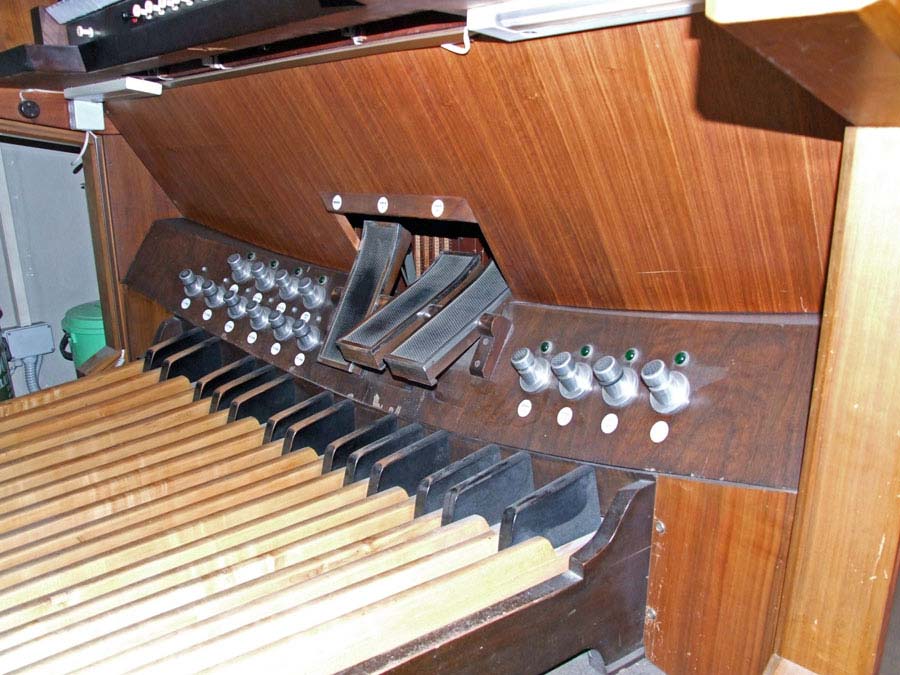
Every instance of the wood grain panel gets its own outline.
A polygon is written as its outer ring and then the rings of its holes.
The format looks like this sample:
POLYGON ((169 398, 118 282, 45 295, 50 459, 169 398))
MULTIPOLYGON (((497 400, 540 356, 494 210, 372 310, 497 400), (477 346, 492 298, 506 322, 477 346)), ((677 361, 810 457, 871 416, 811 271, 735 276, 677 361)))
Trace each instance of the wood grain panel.
POLYGON ((761 673, 772 652, 795 496, 789 493, 662 477, 658 479, 647 603, 652 610, 645 624, 645 648, 651 661, 671 675, 686 673, 761 673))
POLYGON ((464 58, 439 49, 387 54, 267 73, 169 90, 160 98, 110 102, 110 117, 184 215, 263 246, 331 267, 348 269, 355 249, 321 204, 321 192, 458 196, 467 200, 503 273, 518 299, 588 307, 699 311, 817 311, 820 306, 843 121, 722 30, 698 17, 641 24, 514 44, 478 41, 464 58))
POLYGON ((900 192, 886 188, 885 178, 900 170, 900 129, 854 128, 847 130, 835 222, 835 233, 796 517, 796 534, 792 540, 784 602, 780 620, 780 655, 818 673, 868 673, 877 670, 881 639, 889 618, 900 537, 900 510, 896 507, 900 486, 900 361, 897 357, 897 337, 900 333, 900 267, 898 263, 900 192), (875 356, 874 368, 865 368, 859 358, 861 352, 875 356))
POLYGON ((720 0, 707 4, 707 16, 721 22, 723 27, 759 53, 826 104, 857 126, 899 125, 900 118, 900 7, 895 0, 795 3, 762 3, 737 0, 720 0))
POLYGON ((34 37, 30 14, 31 8, 37 6, 46 6, 52 4, 53 0, 5 0, 0 5, 0 51, 24 44, 34 44, 34 37))

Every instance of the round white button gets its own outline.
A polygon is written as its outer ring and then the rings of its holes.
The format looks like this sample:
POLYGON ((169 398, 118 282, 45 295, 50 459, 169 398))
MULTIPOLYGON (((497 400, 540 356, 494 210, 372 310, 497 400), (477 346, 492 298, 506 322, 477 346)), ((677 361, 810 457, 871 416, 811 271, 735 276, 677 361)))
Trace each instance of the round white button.
POLYGON ((252 297, 252 301, 256 302, 258 303, 262 301, 263 295, 261 292, 256 292, 252 297))
POLYGON ((238 284, 234 283, 229 287, 229 291, 233 291, 236 294, 240 292, 240 288, 239 288, 238 284))
POLYGON ((336 193, 333 197, 331 202, 333 210, 340 210, 342 206, 342 196, 336 193))
POLYGON ((286 311, 286 304, 285 302, 281 302, 276 305, 276 311, 283 313, 286 311))
POLYGON ((384 195, 378 199, 377 204, 377 209, 379 213, 384 214, 388 209, 389 204, 388 200, 384 195))
POLYGON ((255 332, 250 332, 247 337, 247 343, 250 344, 254 344, 257 340, 258 336, 256 332, 254 331, 255 332))
POLYGON ((187 309, 191 306, 191 299, 189 298, 184 298, 181 303, 181 308, 186 310, 187 309))
POLYGON ((224 332, 228 333, 232 332, 235 326, 234 322, 230 320, 225 323, 224 328, 224 332))
POLYGON ((305 355, 301 352, 296 355, 294 359, 294 365, 299 367, 300 366, 305 362, 305 355))
POLYGON ((650 438, 653 443, 661 443, 667 438, 669 431, 669 426, 667 422, 663 420, 659 420, 652 425, 650 432, 650 438))
POLYGON ((210 320, 212 317, 212 310, 210 309, 206 309, 202 314, 202 318, 205 322, 206 321, 210 320))
POLYGON ((434 218, 440 218, 444 211, 444 204, 441 199, 437 199, 432 202, 431 208, 431 213, 434 218))
POLYGON ((523 418, 528 416, 532 410, 532 402, 528 399, 524 399, 518 404, 517 411, 518 416, 523 418))
POLYGON ((279 354, 281 350, 281 344, 277 342, 276 342, 274 343, 273 343, 270 349, 270 353, 274 356, 279 354))
POLYGON ((572 421, 573 417, 573 409, 567 406, 560 409, 557 415, 557 424, 560 426, 566 426, 572 421))
POLYGON ((301 314, 300 319, 303 321, 309 322, 311 318, 311 313, 307 311, 306 311, 301 314))
POLYGON ((605 434, 611 434, 617 429, 619 421, 617 414, 613 413, 609 413, 604 416, 601 422, 601 431, 605 434))

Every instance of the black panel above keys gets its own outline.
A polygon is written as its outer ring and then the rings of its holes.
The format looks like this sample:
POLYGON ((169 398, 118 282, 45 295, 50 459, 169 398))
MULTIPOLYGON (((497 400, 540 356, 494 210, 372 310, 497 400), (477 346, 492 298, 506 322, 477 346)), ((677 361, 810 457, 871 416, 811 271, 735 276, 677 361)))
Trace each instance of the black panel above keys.
POLYGON ((344 481, 345 485, 369 478, 373 468, 378 461, 422 438, 424 431, 420 424, 412 424, 396 431, 352 453, 347 460, 344 481))
POLYGON ((485 470, 501 461, 499 446, 491 444, 440 470, 424 478, 417 487, 415 517, 443 508, 445 495, 453 486, 485 470))
POLYGON ((298 422, 290 427, 285 435, 284 454, 308 447, 313 448, 317 454, 322 455, 329 444, 336 439, 350 433, 355 427, 355 406, 350 400, 343 400, 328 408, 312 415, 298 422))
POLYGON ((199 343, 182 350, 170 356, 163 361, 162 368, 162 379, 165 380, 180 376, 186 377, 192 382, 196 382, 206 375, 222 367, 223 363, 222 347, 224 343, 220 338, 213 336, 206 339, 199 343))
POLYGON ((366 221, 357 255, 338 305, 332 317, 332 321, 318 357, 319 362, 344 370, 351 370, 355 367, 344 358, 337 346, 337 340, 349 332, 372 311, 380 295, 390 291, 396 280, 406 252, 410 245, 411 239, 409 232, 396 223, 389 224, 366 221))
POLYGON ((338 345, 345 359, 382 371, 385 367, 383 359, 388 352, 405 339, 426 320, 419 313, 429 306, 454 295, 462 289, 480 260, 480 256, 475 254, 444 252, 433 263, 424 274, 399 295, 366 319, 345 336, 339 339, 338 345))
POLYGON ((233 400, 242 394, 278 377, 281 373, 270 365, 265 365, 220 386, 213 393, 211 408, 216 411, 229 408, 233 400))
POLYGON ((532 492, 534 488, 532 467, 530 455, 525 452, 519 452, 450 488, 445 495, 442 518, 442 524, 448 524, 472 515, 481 515, 492 525, 501 521, 504 511, 508 506, 532 492))
POLYGON ((334 404, 333 393, 325 391, 315 395, 282 410, 270 416, 267 422, 264 440, 268 442, 281 439, 285 437, 291 426, 309 417, 330 407, 334 404))
POLYGON ((205 340, 209 336, 202 328, 193 328, 181 334, 154 345, 149 348, 145 354, 144 361, 144 370, 148 371, 162 366, 165 359, 205 340))
POLYGON ((297 399, 297 390, 292 375, 282 375, 238 396, 232 401, 229 411, 229 421, 234 421, 248 417, 253 417, 263 425, 271 416, 293 405, 297 399))
POLYGON ((446 431, 438 431, 379 460, 373 467, 368 488, 369 495, 386 490, 392 487, 401 487, 409 494, 414 494, 417 487, 423 478, 449 464, 450 454, 448 441, 449 435, 446 431))
POLYGON ((366 426, 360 428, 331 442, 326 449, 323 461, 323 473, 342 468, 345 466, 350 455, 357 450, 396 431, 398 423, 397 415, 389 414, 366 426))
POLYGON ((553 481, 507 508, 504 513, 500 532, 499 549, 507 548, 535 536, 542 536, 548 539, 555 548, 597 530, 601 524, 600 504, 594 469, 583 465, 577 469, 553 481))
POLYGON ((227 383, 245 375, 262 366, 262 362, 252 356, 245 356, 205 375, 196 382, 195 389, 195 400, 213 395, 216 389, 227 383))

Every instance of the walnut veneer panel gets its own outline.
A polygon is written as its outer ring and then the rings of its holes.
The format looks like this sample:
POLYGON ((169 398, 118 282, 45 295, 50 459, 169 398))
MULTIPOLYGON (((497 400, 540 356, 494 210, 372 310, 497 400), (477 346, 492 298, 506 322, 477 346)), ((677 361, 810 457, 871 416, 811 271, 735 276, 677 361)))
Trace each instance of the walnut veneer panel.
POLYGON ((689 311, 815 312, 820 308, 843 121, 729 35, 700 17, 641 24, 515 44, 478 41, 464 58, 440 49, 393 53, 224 80, 166 91, 161 98, 110 102, 108 109, 116 125, 183 214, 241 238, 327 266, 349 269, 354 243, 322 207, 320 192, 454 195, 467 199, 516 298, 572 306, 689 311))
POLYGON ((772 652, 795 496, 789 493, 662 477, 658 481, 654 518, 664 525, 664 533, 655 526, 652 538, 648 604, 657 614, 645 622, 645 646, 648 658, 668 674, 697 673, 741 674, 762 672, 772 652))
POLYGON ((52 4, 53 0, 4 0, 0 5, 0 51, 24 44, 33 44, 34 38, 30 14, 31 8, 35 6, 44 6, 52 4))
POLYGON ((812 403, 798 499, 796 536, 792 539, 777 653, 820 674, 877 672, 882 636, 888 622, 896 578, 900 537, 900 510, 896 507, 900 490, 900 364, 896 342, 900 331, 900 229, 900 194, 884 181, 900 169, 900 129, 854 128, 847 131, 835 223, 834 252, 831 259, 812 403), (876 366, 868 368, 858 359, 861 352, 878 356, 876 366))

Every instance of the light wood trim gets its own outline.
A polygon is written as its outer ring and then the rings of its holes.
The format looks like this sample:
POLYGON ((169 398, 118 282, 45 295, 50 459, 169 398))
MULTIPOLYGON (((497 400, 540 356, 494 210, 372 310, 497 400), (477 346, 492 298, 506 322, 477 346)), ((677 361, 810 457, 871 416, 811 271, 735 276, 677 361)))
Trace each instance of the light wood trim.
MULTIPOLYGON (((268 558, 248 560, 244 568, 266 568, 264 575, 256 572, 256 578, 223 588, 220 582, 203 593, 192 604, 179 599, 179 608, 143 620, 130 619, 131 627, 111 633, 113 626, 93 633, 107 636, 63 653, 51 661, 42 662, 41 667, 57 661, 70 669, 81 668, 101 659, 108 659, 98 666, 101 672, 127 670, 157 660, 161 654, 172 654, 245 625, 256 617, 260 619, 372 576, 380 570, 387 570, 473 537, 488 530, 482 518, 481 525, 468 523, 459 527, 439 528, 436 519, 430 520, 432 526, 424 536, 417 536, 414 528, 405 528, 405 536, 387 551, 344 562, 335 569, 325 561, 334 555, 333 551, 279 571, 269 571, 268 558), (127 649, 127 653, 113 656, 127 649)), ((399 508, 377 512, 354 523, 357 537, 369 536, 385 528, 385 517, 391 517, 389 523, 398 524, 399 508)), ((412 518, 414 502, 409 499, 402 514, 407 520, 412 518)), ((51 636, 53 653, 58 651, 58 633, 51 636)))
POLYGON ((193 672, 221 663, 262 646, 293 635, 416 586, 489 558, 497 550, 498 534, 489 530, 473 536, 463 529, 460 538, 450 537, 447 548, 439 548, 432 542, 420 542, 366 558, 294 587, 213 621, 206 622, 188 633, 185 645, 168 641, 170 647, 182 646, 181 652, 136 650, 126 654, 108 670, 105 663, 92 665, 92 672, 112 673, 118 670, 148 672, 168 668, 193 672), (137 661, 162 654, 171 656, 150 663, 137 661), (216 637, 203 641, 203 627, 216 637), (200 642, 192 645, 187 640, 200 642))
MULTIPOLYGON (((54 601, 56 605, 83 602, 102 594, 164 572, 170 568, 191 562, 285 526, 291 522, 316 516, 365 497, 367 485, 364 481, 342 489, 335 489, 343 482, 342 472, 333 472, 297 487, 256 500, 249 508, 264 506, 271 509, 281 507, 281 511, 264 516, 255 513, 252 520, 207 537, 178 546, 176 541, 169 542, 176 547, 165 550, 130 564, 118 553, 81 562, 36 580, 23 583, 0 592, 0 602, 7 606, 20 605, 0 615, 0 631, 33 619, 45 612, 48 601, 54 601)), ((170 540, 174 540, 177 533, 170 533, 170 540)))
POLYGON ((856 11, 872 3, 873 0, 754 0, 750 2, 743 0, 707 0, 705 4, 705 13, 708 18, 719 23, 730 23, 772 20, 841 12, 849 12, 856 11))
POLYGON ((897 255, 900 245, 900 191, 888 187, 884 180, 900 171, 900 128, 850 128, 846 132, 832 249, 813 396, 796 513, 776 652, 797 664, 820 673, 872 673, 878 668, 881 636, 889 618, 900 537, 900 511, 895 503, 900 479, 900 361, 896 356, 900 329, 900 266, 897 255), (863 353, 872 360, 870 365, 860 358, 863 353))
POLYGON ((84 140, 84 132, 40 125, 12 120, 0 119, 0 134, 23 138, 55 143, 72 146, 80 146, 84 140))
MULTIPOLYGON (((217 448, 222 444, 243 438, 248 442, 261 443, 263 431, 254 420, 242 420, 243 424, 225 425, 222 414, 201 418, 186 434, 184 426, 179 426, 167 433, 156 435, 156 445, 150 445, 150 438, 141 443, 125 446, 128 456, 112 457, 111 461, 74 475, 68 470, 68 466, 48 468, 30 475, 40 488, 10 489, 10 485, 1 486, 5 498, 0 501, 0 515, 48 501, 52 501, 70 493, 83 494, 86 489, 97 489, 88 500, 93 501, 106 493, 112 494, 119 488, 141 485, 210 463, 213 459, 205 460, 202 449, 217 448)), ((18 488, 19 481, 10 481, 18 488)), ((210 458, 217 453, 209 453, 210 458)))
POLYGON ((101 403, 121 398, 138 391, 146 389, 159 383, 159 374, 155 372, 146 372, 134 377, 121 381, 111 383, 106 386, 90 390, 78 395, 68 397, 48 403, 36 409, 26 410, 0 419, 0 434, 5 434, 10 431, 35 423, 43 425, 52 417, 75 411, 90 413, 88 409, 101 403))
MULTIPOLYGON (((116 427, 124 426, 184 407, 193 402, 194 392, 190 388, 173 395, 109 417, 102 418, 93 422, 39 437, 16 445, 0 449, 0 463, 21 458, 54 447, 97 436, 100 444, 107 442, 105 432, 116 427)), ((139 425, 130 428, 129 433, 134 437, 141 436, 139 425)), ((204 402, 208 406, 210 402, 204 402)))
POLYGON ((0 542, 12 548, 46 537, 82 523, 104 517, 119 509, 132 507, 179 489, 186 489, 229 471, 255 464, 268 458, 269 454, 258 447, 263 439, 263 428, 224 441, 203 445, 187 454, 134 473, 113 478, 0 516, 0 542))
MULTIPOLYGON (((90 376, 3 402, 0 406, 0 419, 5 417, 72 396, 78 395, 103 386, 108 386, 115 382, 138 376, 143 372, 143 361, 134 361, 121 367, 95 375, 90 376)), ((159 377, 159 369, 156 369, 157 377, 159 377)))
MULTIPOLYGON (((333 549, 328 532, 384 508, 390 508, 407 499, 405 492, 395 488, 307 520, 295 520, 279 530, 270 532, 228 548, 223 548, 208 556, 168 570, 134 584, 123 586, 89 600, 66 607, 57 607, 55 612, 43 611, 34 602, 8 624, 19 628, 6 632, 6 626, 0 627, 0 650, 5 650, 54 633, 84 620, 142 599, 151 600, 178 586, 208 575, 228 575, 231 567, 260 556, 267 556, 275 570, 322 554, 333 549), (308 542, 318 534, 323 536, 312 545, 295 549, 293 545, 301 541, 308 542), (22 624, 21 617, 30 614, 39 618, 22 624)), ((338 565, 346 552, 337 552, 328 560, 338 565)), ((392 534, 404 526, 378 538, 389 547, 392 534)), ((421 519, 417 519, 409 526, 416 527, 421 519)), ((0 616, 0 625, 5 618, 0 616)))
POLYGON ((209 413, 209 400, 203 400, 189 403, 173 408, 164 402, 162 406, 155 404, 142 412, 148 413, 144 417, 123 422, 114 418, 107 421, 107 428, 98 430, 93 434, 77 440, 48 445, 44 442, 37 444, 31 443, 6 451, 0 451, 0 475, 4 481, 21 474, 65 461, 92 454, 122 443, 132 442, 172 426, 195 420, 209 413))
POLYGON ((360 662, 373 655, 395 648, 431 631, 492 605, 568 570, 568 557, 556 555, 546 539, 534 538, 453 573, 446 575, 267 646, 218 667, 217 671, 225 673, 245 673, 252 669, 277 668, 291 654, 304 654, 304 668, 310 672, 323 673, 336 671, 360 662), (324 644, 341 644, 341 649, 325 650, 315 647, 324 644), (441 603, 435 603, 433 598, 441 598, 441 603))
MULTIPOLYGON (((195 414, 194 418, 180 424, 178 418, 171 419, 164 417, 159 420, 160 428, 147 430, 140 438, 88 454, 59 460, 52 449, 0 467, 0 495, 14 495, 27 491, 31 502, 37 502, 52 496, 62 494, 100 480, 99 476, 110 477, 130 470, 124 461, 130 458, 145 464, 160 460, 159 449, 193 435, 210 432, 227 424, 228 410, 207 415, 206 405, 193 405, 190 411, 195 414)), ((5 497, 0 502, 0 513, 11 510, 5 497)))
POLYGON ((49 418, 37 424, 7 432, 3 437, 3 448, 7 449, 30 440, 61 433, 70 438, 94 421, 104 419, 119 413, 140 408, 148 403, 187 392, 193 398, 193 386, 185 377, 177 377, 124 398, 106 401, 82 410, 77 410, 49 418))

